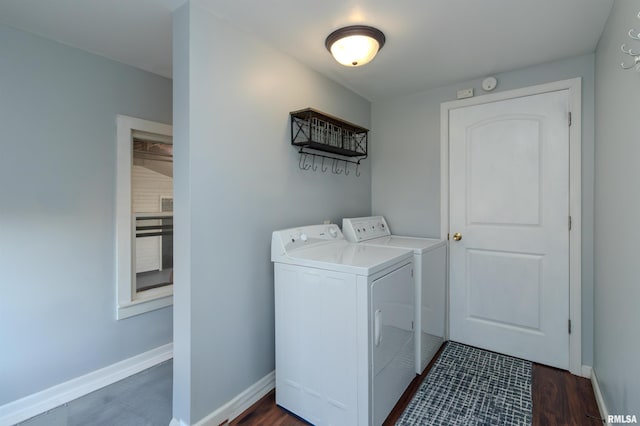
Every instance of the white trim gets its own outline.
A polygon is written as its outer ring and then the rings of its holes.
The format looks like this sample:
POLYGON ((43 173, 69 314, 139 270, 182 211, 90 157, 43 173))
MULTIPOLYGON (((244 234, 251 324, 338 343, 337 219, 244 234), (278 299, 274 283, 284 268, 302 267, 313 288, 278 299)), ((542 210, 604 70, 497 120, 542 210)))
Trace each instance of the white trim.
MULTIPOLYGON (((159 270, 163 272, 163 244, 162 235, 158 240, 158 248, 159 270)), ((162 208, 163 206, 163 200, 165 200, 169 199, 173 202, 173 196, 172 194, 170 195, 160 195, 159 198, 159 202, 158 211, 160 212, 164 212, 162 208)), ((171 212, 171 217, 173 217, 173 212, 171 212)))
POLYGON ((587 365, 582 365, 581 372, 581 377, 589 379, 593 378, 592 377, 592 367, 587 365))
POLYGON ((570 190, 569 211, 572 221, 572 229, 569 235, 570 250, 569 255, 569 269, 570 279, 569 288, 570 294, 569 311, 572 327, 572 331, 569 337, 569 370, 574 374, 579 373, 582 365, 582 280, 581 275, 582 253, 582 177, 582 158, 581 153, 582 141, 581 137, 582 117, 581 78, 566 80, 569 91, 569 107, 572 114, 572 122, 569 130, 570 134, 570 190))
POLYGON ((11 425, 21 422, 90 393, 170 359, 173 357, 173 342, 162 346, 70 380, 4 405, 0 407, 0 426, 11 425))
POLYGON ((129 304, 123 303, 118 305, 118 310, 117 319, 124 319, 154 310, 173 305, 173 285, 172 285, 159 288, 165 291, 171 292, 171 294, 146 300, 135 300, 129 304))
MULTIPOLYGON (((253 385, 246 389, 231 400, 195 424, 195 426, 217 426, 225 422, 230 422, 254 404, 268 393, 275 388, 275 371, 272 371, 253 385)), ((178 420, 172 419, 172 426, 180 424, 178 420)))
POLYGON ((582 295, 581 278, 581 234, 582 230, 581 219, 582 215, 581 204, 581 104, 581 77, 485 95, 467 99, 441 103, 441 142, 440 146, 441 168, 441 188, 440 199, 441 203, 440 232, 441 238, 446 240, 449 229, 449 112, 453 109, 561 90, 569 90, 569 105, 572 116, 572 124, 569 129, 570 137, 570 157, 569 172, 570 176, 569 213, 572 218, 572 231, 569 235, 570 252, 569 256, 570 288, 569 315, 572 325, 572 331, 569 337, 569 371, 575 375, 580 375, 582 371, 582 332, 581 321, 582 317, 581 300, 582 295))
POLYGON ((592 370, 591 381, 596 401, 600 412, 600 416, 605 420, 605 424, 609 425, 611 424, 607 421, 609 414, 609 412, 605 403, 596 375, 595 370, 592 370))
POLYGON ((131 248, 135 247, 135 224, 132 219, 131 196, 132 137, 133 131, 139 131, 172 137, 173 133, 172 126, 164 124, 122 115, 117 115, 117 165, 116 188, 116 289, 117 298, 116 309, 116 319, 126 318, 173 304, 173 286, 167 286, 163 292, 154 292, 148 293, 150 290, 138 294, 134 289, 135 281, 135 251, 131 248))

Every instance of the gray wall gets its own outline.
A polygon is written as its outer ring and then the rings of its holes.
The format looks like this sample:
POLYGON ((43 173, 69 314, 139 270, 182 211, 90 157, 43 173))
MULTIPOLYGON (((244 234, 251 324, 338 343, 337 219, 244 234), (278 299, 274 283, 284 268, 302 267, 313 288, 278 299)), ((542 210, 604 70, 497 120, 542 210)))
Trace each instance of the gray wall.
POLYGON ((116 113, 170 123, 172 118, 172 81, 26 33, 0 26, 0 189, 0 405, 170 342, 172 338, 172 309, 168 308, 120 321, 115 320, 115 227, 116 113))
POLYGON ((640 73, 633 71, 623 71, 619 63, 630 60, 619 50, 622 43, 632 46, 636 51, 640 50, 640 42, 631 42, 626 35, 630 28, 640 28, 640 22, 636 16, 640 8, 638 0, 616 0, 596 53, 596 158, 595 287, 595 311, 594 368, 608 409, 611 414, 634 414, 640 417, 640 365, 638 361, 640 346, 638 327, 640 323, 640 264, 637 259, 640 236, 640 192, 638 188, 640 180, 640 143, 638 137, 638 116, 640 109, 640 73))
POLYGON ((344 216, 369 215, 371 203, 369 161, 365 160, 361 176, 302 171, 298 167, 298 153, 290 144, 289 112, 311 106, 366 127, 370 127, 370 103, 305 67, 288 56, 191 4, 174 14, 175 94, 176 106, 175 129, 175 227, 183 230, 177 237, 175 315, 175 395, 191 394, 191 401, 181 396, 174 401, 174 418, 191 424, 210 413, 274 370, 274 320, 273 269, 270 259, 270 243, 272 230, 320 222, 326 218, 337 223, 344 216))
MULTIPOLYGON (((386 216, 393 233, 429 237, 440 237, 440 103, 456 99, 456 90, 473 87, 477 96, 483 94, 481 87, 482 78, 407 96, 376 102, 372 105, 372 213, 386 216)), ((496 92, 582 76, 582 255, 582 328, 582 348, 583 364, 591 366, 593 358, 593 202, 594 180, 594 55, 585 55, 505 73, 497 74, 498 84, 496 92)))

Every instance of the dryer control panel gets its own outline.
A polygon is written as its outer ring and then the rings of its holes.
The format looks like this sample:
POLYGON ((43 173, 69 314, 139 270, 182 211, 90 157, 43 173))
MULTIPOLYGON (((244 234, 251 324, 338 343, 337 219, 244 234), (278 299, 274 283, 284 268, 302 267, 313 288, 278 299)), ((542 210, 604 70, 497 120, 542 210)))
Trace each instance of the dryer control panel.
POLYGON ((345 238, 351 242, 360 242, 391 235, 389 228, 383 216, 370 216, 372 217, 349 218, 343 218, 342 228, 345 238))

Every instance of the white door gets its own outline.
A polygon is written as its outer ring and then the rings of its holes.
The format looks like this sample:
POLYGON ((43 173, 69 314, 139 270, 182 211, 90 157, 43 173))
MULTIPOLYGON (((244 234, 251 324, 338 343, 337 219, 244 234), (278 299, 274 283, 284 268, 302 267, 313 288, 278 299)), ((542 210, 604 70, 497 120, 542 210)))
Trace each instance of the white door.
POLYGON ((384 421, 411 382, 415 377, 415 346, 413 324, 415 316, 414 296, 413 265, 408 264, 374 281, 371 288, 370 317, 372 322, 370 341, 372 363, 371 368, 372 372, 373 416, 371 424, 376 425, 382 425, 384 421))
POLYGON ((450 339, 455 341, 565 369, 569 367, 569 133, 569 90, 552 92, 450 110, 450 195, 450 339), (460 233, 461 239, 456 242, 454 235, 460 233))

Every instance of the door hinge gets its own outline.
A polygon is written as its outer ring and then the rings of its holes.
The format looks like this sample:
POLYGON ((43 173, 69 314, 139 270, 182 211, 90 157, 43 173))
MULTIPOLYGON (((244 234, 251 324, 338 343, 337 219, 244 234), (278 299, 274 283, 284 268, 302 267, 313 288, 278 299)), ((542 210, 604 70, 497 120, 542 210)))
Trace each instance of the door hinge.
POLYGON ((571 321, 569 318, 568 323, 568 333, 571 334, 572 327, 571 326, 571 321))
POLYGON ((414 271, 415 270, 411 269, 411 277, 414 277, 414 271))
POLYGON ((447 240, 451 239, 450 238, 450 234, 448 232, 447 236, 447 240))
POLYGON ((568 114, 568 120, 569 128, 572 124, 572 114, 570 111, 568 114))
POLYGON ((572 218, 570 215, 568 218, 568 226, 570 232, 572 228, 572 218))
POLYGON ((414 328, 414 321, 411 321, 411 330, 415 329, 414 328))

